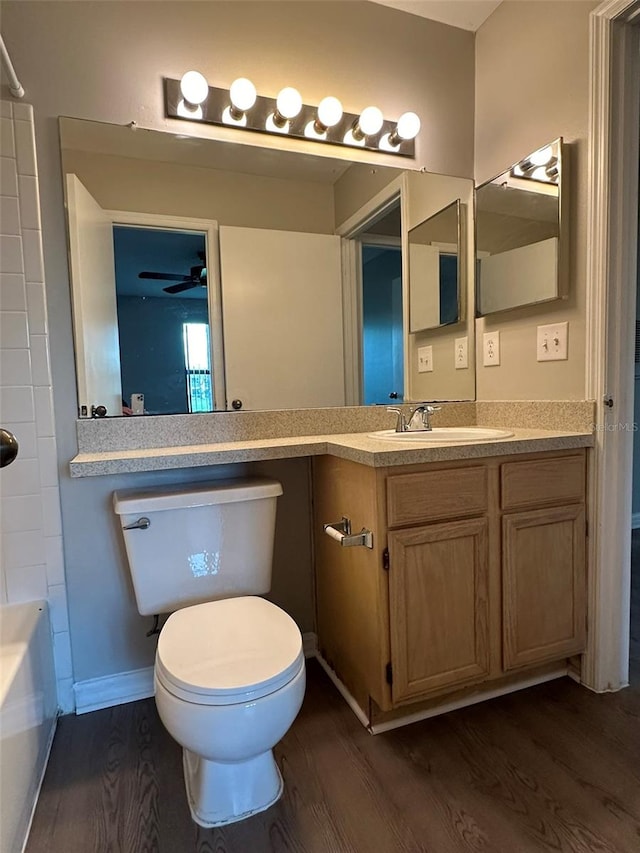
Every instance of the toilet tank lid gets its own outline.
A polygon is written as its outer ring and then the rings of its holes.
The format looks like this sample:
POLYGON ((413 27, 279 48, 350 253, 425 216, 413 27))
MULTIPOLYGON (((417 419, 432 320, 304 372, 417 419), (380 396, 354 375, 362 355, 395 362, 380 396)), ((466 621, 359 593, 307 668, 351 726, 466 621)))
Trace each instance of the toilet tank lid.
POLYGON ((246 501, 276 497, 283 493, 282 486, 278 481, 266 478, 244 478, 240 479, 174 485, 165 487, 117 491, 113 495, 113 503, 116 514, 121 515, 132 513, 159 511, 246 501))

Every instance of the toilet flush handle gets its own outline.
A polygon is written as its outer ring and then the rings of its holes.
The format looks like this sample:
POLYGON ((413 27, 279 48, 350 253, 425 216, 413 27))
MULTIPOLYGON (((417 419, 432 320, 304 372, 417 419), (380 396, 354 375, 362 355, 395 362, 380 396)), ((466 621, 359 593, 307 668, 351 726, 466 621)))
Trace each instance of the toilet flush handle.
POLYGON ((141 517, 136 521, 130 524, 123 527, 123 530, 129 530, 138 529, 145 530, 149 528, 151 523, 149 518, 145 517, 141 517))

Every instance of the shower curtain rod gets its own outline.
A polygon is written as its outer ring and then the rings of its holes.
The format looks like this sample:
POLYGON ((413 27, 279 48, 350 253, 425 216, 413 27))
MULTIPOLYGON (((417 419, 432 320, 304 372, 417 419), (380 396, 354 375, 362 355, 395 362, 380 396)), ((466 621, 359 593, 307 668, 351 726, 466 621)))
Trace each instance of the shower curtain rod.
POLYGON ((3 39, 0 34, 0 54, 4 65, 6 69, 9 80, 9 89, 12 95, 16 98, 23 98, 25 93, 24 89, 18 79, 3 39))

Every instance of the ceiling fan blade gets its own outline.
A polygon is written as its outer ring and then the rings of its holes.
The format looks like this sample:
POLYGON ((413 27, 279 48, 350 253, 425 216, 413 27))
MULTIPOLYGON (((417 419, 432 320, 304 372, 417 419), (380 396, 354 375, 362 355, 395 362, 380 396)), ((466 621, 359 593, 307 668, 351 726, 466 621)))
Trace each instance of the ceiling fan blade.
POLYGON ((143 271, 138 274, 139 279, 148 279, 172 281, 190 281, 193 277, 180 274, 175 274, 147 271, 143 271))
POLYGON ((185 281, 168 287, 163 288, 163 291, 171 294, 175 294, 179 293, 201 286, 199 281, 195 281, 191 279, 185 281))

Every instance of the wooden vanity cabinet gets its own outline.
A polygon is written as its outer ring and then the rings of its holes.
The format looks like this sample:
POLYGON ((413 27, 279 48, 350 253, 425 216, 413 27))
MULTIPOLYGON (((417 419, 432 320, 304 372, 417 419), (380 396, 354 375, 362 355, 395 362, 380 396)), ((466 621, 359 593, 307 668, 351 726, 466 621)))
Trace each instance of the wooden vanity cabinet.
POLYGON ((502 538, 503 634, 503 666, 507 671, 573 655, 583 650, 586 638, 586 576, 585 457, 583 453, 559 458, 529 460, 506 463, 501 467, 502 538))
POLYGON ((585 450, 378 469, 329 456, 314 459, 314 492, 318 650, 366 714, 411 711, 411 704, 442 701, 465 690, 489 686, 582 651, 585 638, 585 450), (322 533, 324 523, 337 521, 348 515, 354 532, 366 527, 374 532, 374 548, 344 548, 322 533))
POLYGON ((484 679, 489 673, 489 624, 488 485, 487 468, 481 464, 455 468, 448 467, 397 474, 389 469, 385 482, 386 492, 389 601, 390 654, 392 676, 391 697, 394 706, 435 691, 484 679))

